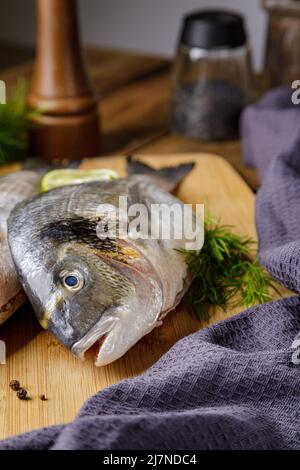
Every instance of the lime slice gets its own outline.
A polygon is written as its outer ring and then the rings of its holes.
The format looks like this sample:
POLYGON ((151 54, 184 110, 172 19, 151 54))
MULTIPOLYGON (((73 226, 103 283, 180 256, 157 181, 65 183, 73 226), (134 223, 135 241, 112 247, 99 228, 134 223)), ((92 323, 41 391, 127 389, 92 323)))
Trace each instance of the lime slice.
POLYGON ((57 169, 46 173, 42 180, 41 185, 41 191, 43 192, 63 186, 75 184, 79 184, 96 181, 110 181, 118 178, 120 176, 115 171, 108 169, 92 169, 88 170, 74 169, 57 169))

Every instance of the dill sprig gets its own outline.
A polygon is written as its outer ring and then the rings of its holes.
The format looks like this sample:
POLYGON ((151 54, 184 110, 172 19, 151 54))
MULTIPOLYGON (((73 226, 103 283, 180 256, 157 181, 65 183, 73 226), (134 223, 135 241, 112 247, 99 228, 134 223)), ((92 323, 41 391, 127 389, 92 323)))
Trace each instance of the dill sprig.
POLYGON ((32 125, 31 118, 35 112, 29 111, 26 106, 26 88, 24 80, 19 80, 11 97, 8 99, 6 104, 0 104, 0 165, 8 164, 22 159, 26 156, 28 149, 28 132, 32 125))
POLYGON ((194 280, 184 299, 189 310, 202 320, 209 320, 209 307, 213 305, 221 307, 225 310, 229 306, 241 306, 246 308, 257 303, 263 303, 272 299, 271 290, 278 291, 272 278, 255 259, 251 259, 257 243, 250 238, 241 237, 232 232, 232 226, 221 225, 209 217, 205 222, 205 239, 203 247, 200 252, 185 250, 179 250, 186 260, 189 272, 193 275, 194 280))

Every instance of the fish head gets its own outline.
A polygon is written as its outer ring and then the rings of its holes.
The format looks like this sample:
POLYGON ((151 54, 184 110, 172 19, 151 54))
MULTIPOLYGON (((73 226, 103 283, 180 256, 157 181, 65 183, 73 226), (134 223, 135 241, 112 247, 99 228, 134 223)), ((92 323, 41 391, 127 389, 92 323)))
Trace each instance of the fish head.
MULTIPOLYGON (((116 240, 100 240, 96 235, 95 221, 76 217, 43 224, 38 229, 35 224, 34 235, 30 232, 30 224, 26 224, 25 233, 18 229, 18 218, 25 218, 21 207, 14 211, 9 222, 9 234, 11 251, 24 289, 33 306, 37 317, 43 328, 49 330, 69 349, 77 356, 83 358, 87 350, 99 341, 99 351, 96 361, 96 366, 105 365, 119 358, 131 348, 137 341, 154 328, 157 324, 162 305, 162 292, 158 280, 144 267, 148 264, 142 260, 136 250, 124 246, 120 247, 116 240)), ((34 209, 29 207, 30 214, 34 217, 34 209)))
POLYGON ((135 284, 107 260, 99 255, 100 250, 76 242, 63 244, 55 249, 54 245, 45 257, 43 263, 46 269, 42 269, 45 281, 42 288, 37 278, 27 277, 29 287, 33 297, 38 300, 36 304, 36 314, 42 326, 53 333, 62 343, 76 354, 82 357, 85 351, 101 337, 110 331, 117 321, 116 311, 126 303, 130 304, 130 299, 135 296, 135 284))

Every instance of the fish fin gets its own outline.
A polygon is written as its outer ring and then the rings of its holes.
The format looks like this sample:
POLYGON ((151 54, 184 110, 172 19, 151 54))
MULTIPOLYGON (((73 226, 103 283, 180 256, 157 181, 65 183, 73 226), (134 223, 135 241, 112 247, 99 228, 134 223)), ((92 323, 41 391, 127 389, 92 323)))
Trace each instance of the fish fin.
POLYGON ((162 168, 158 170, 153 168, 142 162, 133 158, 132 156, 127 156, 127 170, 128 176, 137 175, 145 175, 150 177, 156 181, 160 186, 169 191, 174 191, 176 188, 188 173, 191 172, 195 165, 195 162, 191 162, 180 164, 175 166, 167 167, 162 168))

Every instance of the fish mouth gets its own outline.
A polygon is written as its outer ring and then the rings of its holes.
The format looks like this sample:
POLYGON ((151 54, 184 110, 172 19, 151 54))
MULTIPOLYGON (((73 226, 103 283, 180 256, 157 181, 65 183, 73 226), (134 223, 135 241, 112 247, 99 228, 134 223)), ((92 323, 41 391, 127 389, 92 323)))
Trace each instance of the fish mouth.
POLYGON ((130 302, 117 306, 112 307, 106 311, 98 321, 83 338, 72 345, 71 352, 83 360, 85 352, 98 342, 99 348, 95 363, 96 367, 104 366, 113 362, 121 357, 143 337, 149 333, 157 326, 161 325, 160 316, 162 303, 161 290, 156 290, 154 297, 150 297, 148 303, 144 298, 143 306, 136 297, 130 302))
POLYGON ((73 354, 83 360, 86 352, 99 341, 103 341, 106 335, 113 329, 115 325, 118 321, 118 318, 109 316, 105 317, 107 318, 102 318, 93 326, 89 332, 72 346, 71 350, 73 354))
POLYGON ((136 343, 144 336, 150 332, 162 322, 155 322, 148 324, 146 328, 132 336, 128 330, 129 325, 124 324, 124 323, 120 317, 109 317, 100 319, 98 323, 82 338, 73 345, 71 349, 72 353, 81 359, 84 359, 85 353, 98 342, 99 348, 94 365, 97 367, 105 366, 115 361, 121 357, 136 343))
POLYGON ((121 357, 143 337, 149 333, 157 326, 161 324, 160 318, 163 302, 163 293, 158 283, 154 280, 150 279, 144 289, 140 289, 137 295, 124 299, 122 303, 118 305, 113 305, 106 310, 96 324, 79 340, 72 346, 71 351, 80 358, 84 358, 85 352, 99 341, 99 349, 95 364, 97 367, 104 366, 113 362, 121 357))

